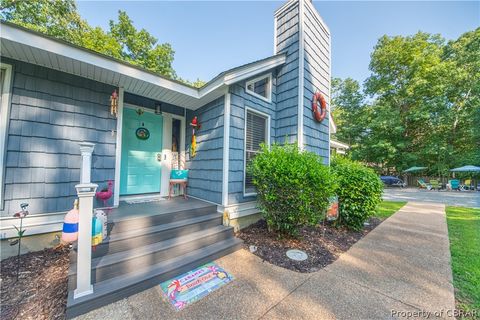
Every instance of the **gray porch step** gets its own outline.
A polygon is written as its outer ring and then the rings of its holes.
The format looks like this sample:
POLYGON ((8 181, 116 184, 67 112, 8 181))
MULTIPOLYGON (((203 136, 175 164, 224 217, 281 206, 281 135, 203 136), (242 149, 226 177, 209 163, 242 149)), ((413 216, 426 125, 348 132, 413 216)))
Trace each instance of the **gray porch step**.
MULTIPOLYGON (((220 225, 215 226, 182 236, 168 239, 163 241, 152 243, 148 245, 143 245, 127 250, 99 257, 92 260, 92 283, 104 281, 111 278, 138 270, 139 266, 145 266, 155 264, 173 257, 185 255, 190 252, 233 237, 233 228, 220 225)), ((76 264, 73 264, 69 271, 69 285, 70 289, 75 288, 76 282, 76 264)))
POLYGON ((172 208, 169 212, 158 214, 153 208, 143 209, 134 205, 133 206, 114 210, 112 213, 108 215, 109 231, 109 235, 126 232, 139 229, 143 229, 147 226, 153 226, 167 224, 197 217, 214 213, 218 210, 215 205, 211 205, 200 207, 185 208, 180 206, 172 208), (123 210, 120 212, 117 210, 123 210))
POLYGON ((71 318, 87 312, 152 287, 201 265, 235 251, 241 248, 242 241, 232 237, 198 249, 179 256, 150 265, 144 267, 135 271, 102 281, 94 284, 94 293, 77 299, 73 299, 73 290, 69 291, 67 303, 67 318, 71 318))
MULTIPOLYGON (((222 224, 222 216, 216 212, 212 214, 202 215, 197 217, 186 219, 180 219, 174 222, 146 227, 123 232, 115 232, 110 234, 108 238, 98 245, 92 253, 92 258, 100 257, 109 254, 137 248, 157 242, 172 238, 179 237, 220 225, 222 224)), ((71 257, 71 261, 76 261, 76 251, 71 257)))

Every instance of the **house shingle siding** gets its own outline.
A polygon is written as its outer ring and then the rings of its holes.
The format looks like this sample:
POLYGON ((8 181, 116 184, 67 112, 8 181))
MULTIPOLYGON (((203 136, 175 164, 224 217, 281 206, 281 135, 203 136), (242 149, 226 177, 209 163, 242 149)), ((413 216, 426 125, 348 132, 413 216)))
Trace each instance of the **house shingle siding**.
MULTIPOLYGON (((244 161, 245 153, 244 149, 245 123, 245 108, 247 107, 269 115, 271 120, 270 135, 270 139, 272 143, 275 141, 276 133, 276 115, 275 111, 276 91, 276 87, 272 83, 272 102, 270 103, 245 92, 245 84, 249 79, 240 83, 234 85, 229 88, 231 96, 230 140, 230 144, 229 153, 230 157, 229 164, 229 185, 228 189, 229 195, 229 204, 255 200, 255 197, 243 197, 244 175, 244 161)), ((276 78, 274 73, 273 79, 276 78)))
POLYGON ((75 184, 78 184, 80 175, 80 156, 79 143, 83 141, 96 143, 92 161, 92 181, 102 186, 110 179, 114 179, 115 155, 115 138, 111 132, 116 129, 116 120, 109 115, 109 98, 114 87, 50 69, 21 62, 4 59, 1 61, 13 65, 13 84, 5 168, 5 200, 2 215, 9 215, 19 210, 19 203, 28 202, 30 213, 44 213, 65 211, 71 208, 76 195, 75 184))
POLYGON ((276 109, 276 140, 294 142, 297 140, 298 112, 298 87, 299 65, 298 61, 299 53, 299 10, 298 3, 293 3, 289 8, 276 17, 277 21, 276 25, 277 29, 276 49, 278 53, 287 53, 287 58, 285 63, 279 70, 276 81, 277 92, 276 109))
POLYGON ((189 171, 188 194, 192 196, 219 204, 221 204, 222 190, 223 147, 224 123, 224 98, 223 96, 194 111, 187 110, 186 125, 186 168, 191 170, 189 171), (197 116, 201 127, 196 133, 197 153, 195 157, 191 159, 190 150, 192 135, 192 128, 190 124, 194 116, 197 116))
POLYGON ((329 104, 330 98, 330 36, 329 32, 323 27, 323 24, 317 17, 312 4, 305 0, 304 5, 304 43, 304 49, 305 53, 304 62, 304 113, 303 117, 304 127, 304 145, 306 150, 314 152, 323 157, 325 165, 329 163, 329 115, 320 123, 316 122, 313 117, 311 103, 313 94, 318 90, 324 96, 329 104))

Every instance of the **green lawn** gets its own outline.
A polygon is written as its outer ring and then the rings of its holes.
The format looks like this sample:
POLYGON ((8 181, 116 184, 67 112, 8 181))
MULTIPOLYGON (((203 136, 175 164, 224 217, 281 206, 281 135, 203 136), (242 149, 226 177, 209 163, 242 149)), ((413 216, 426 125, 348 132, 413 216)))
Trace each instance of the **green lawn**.
POLYGON ((382 219, 385 219, 389 217, 397 211, 407 203, 408 202, 402 202, 386 201, 382 201, 379 205, 376 212, 375 217, 382 219))
POLYGON ((452 260, 452 268, 455 291, 455 296, 460 308, 465 311, 477 310, 477 317, 470 317, 474 319, 480 319, 480 209, 476 209, 459 207, 447 207, 447 218, 452 260))

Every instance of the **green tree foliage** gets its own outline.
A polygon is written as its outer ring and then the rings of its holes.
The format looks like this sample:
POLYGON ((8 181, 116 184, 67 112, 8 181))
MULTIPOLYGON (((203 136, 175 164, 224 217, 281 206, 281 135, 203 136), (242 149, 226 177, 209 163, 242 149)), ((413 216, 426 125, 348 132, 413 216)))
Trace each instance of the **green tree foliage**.
POLYGON ((109 35, 119 43, 121 47, 120 53, 123 60, 169 77, 174 77, 175 75, 172 64, 174 56, 174 52, 170 44, 166 43, 162 44, 157 44, 158 40, 147 31, 145 29, 137 30, 132 21, 125 12, 119 10, 118 21, 109 20, 110 30, 109 35))
POLYGON ((444 175, 451 167, 468 164, 480 164, 480 136, 478 128, 480 120, 480 28, 464 34, 454 41, 447 42, 440 36, 420 32, 412 36, 381 37, 372 52, 370 65, 371 75, 364 83, 365 92, 361 92, 357 83, 350 79, 333 81, 333 93, 332 104, 338 127, 337 137, 351 144, 351 154, 352 158, 364 161, 384 172, 399 172, 413 165, 424 165, 430 168, 430 174, 444 175))
POLYGON ((333 93, 331 102, 333 111, 333 115, 337 126, 343 128, 336 133, 336 138, 347 143, 351 146, 359 142, 363 129, 360 124, 364 122, 358 119, 364 117, 365 113, 365 99, 359 83, 355 80, 348 78, 344 80, 335 77, 332 81, 332 93, 333 93))
MULTIPOLYGON (((0 19, 14 23, 25 27, 69 42, 124 61, 141 67, 167 77, 177 78, 172 65, 174 57, 174 51, 169 43, 161 43, 145 29, 137 30, 126 12, 119 11, 117 21, 110 21, 108 31, 104 31, 101 27, 91 27, 79 14, 74 0, 45 0, 27 1, 3 0, 1 6, 0 19)), ((192 84, 199 86, 200 81, 198 80, 192 84)))
POLYGON ((328 199, 332 196, 337 184, 330 173, 329 167, 323 165, 322 159, 314 153, 299 150, 296 144, 281 145, 275 144, 270 147, 262 145, 262 152, 255 157, 247 169, 253 176, 253 182, 257 189, 259 206, 270 230, 295 236, 301 227, 308 225, 316 225, 323 216, 329 203, 328 199))

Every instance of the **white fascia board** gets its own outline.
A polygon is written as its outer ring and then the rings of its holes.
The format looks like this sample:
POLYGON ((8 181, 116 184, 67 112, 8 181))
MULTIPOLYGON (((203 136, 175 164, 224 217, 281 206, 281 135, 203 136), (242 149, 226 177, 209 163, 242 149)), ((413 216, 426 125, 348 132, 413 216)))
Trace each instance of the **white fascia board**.
POLYGON ((224 76, 224 82, 227 86, 237 82, 247 79, 264 72, 268 71, 285 63, 286 59, 286 55, 280 55, 274 59, 266 61, 264 63, 247 68, 232 72, 224 76))
POLYGON ((329 110, 329 122, 331 129, 330 128, 331 133, 335 133, 337 132, 337 128, 332 116, 331 115, 329 110))
POLYGON ((286 55, 281 55, 279 56, 268 60, 258 64, 256 64, 230 72, 229 72, 203 87, 199 90, 200 98, 202 98, 207 95, 214 91, 223 87, 223 86, 227 86, 255 76, 264 72, 270 71, 270 70, 279 66, 285 63, 286 59, 286 55))
POLYGON ((281 65, 286 62, 286 57, 282 55, 235 70, 227 73, 212 81, 200 89, 193 88, 126 64, 122 62, 95 52, 82 48, 45 36, 6 24, 1 23, 2 31, 0 36, 4 39, 29 47, 45 51, 90 65, 109 70, 128 76, 132 78, 148 82, 154 85, 177 92, 198 100, 206 97, 213 92, 224 89, 223 87, 259 74, 281 65))
POLYGON ((158 76, 148 72, 139 69, 108 58, 98 53, 92 52, 87 49, 79 48, 75 46, 38 35, 34 33, 2 23, 1 26, 2 28, 1 37, 8 40, 43 50, 47 48, 49 52, 86 63, 127 75, 134 78, 141 79, 152 84, 178 92, 195 98, 199 98, 198 90, 158 76))
POLYGON ((330 140, 331 143, 331 147, 335 148, 339 148, 348 149, 351 147, 349 145, 338 141, 333 139, 330 140))

